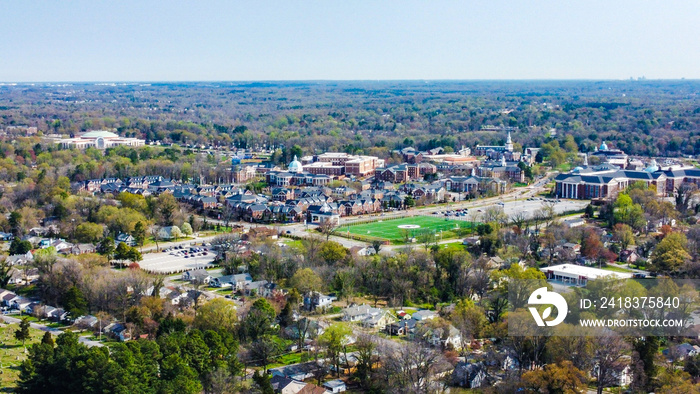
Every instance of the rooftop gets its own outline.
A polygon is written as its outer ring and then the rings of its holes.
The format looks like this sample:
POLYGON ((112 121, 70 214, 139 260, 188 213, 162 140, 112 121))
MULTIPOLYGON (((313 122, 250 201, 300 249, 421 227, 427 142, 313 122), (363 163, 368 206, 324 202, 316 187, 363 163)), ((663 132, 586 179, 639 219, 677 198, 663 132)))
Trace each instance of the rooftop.
POLYGON ((601 269, 582 266, 574 264, 563 264, 549 267, 542 267, 540 271, 547 272, 552 272, 559 275, 564 274, 582 276, 590 280, 606 277, 616 277, 622 279, 626 279, 634 277, 632 273, 628 273, 609 271, 601 269))
POLYGON ((107 138, 118 138, 120 137, 116 134, 105 130, 97 130, 93 131, 90 131, 85 133, 80 136, 83 138, 100 138, 98 137, 107 138))

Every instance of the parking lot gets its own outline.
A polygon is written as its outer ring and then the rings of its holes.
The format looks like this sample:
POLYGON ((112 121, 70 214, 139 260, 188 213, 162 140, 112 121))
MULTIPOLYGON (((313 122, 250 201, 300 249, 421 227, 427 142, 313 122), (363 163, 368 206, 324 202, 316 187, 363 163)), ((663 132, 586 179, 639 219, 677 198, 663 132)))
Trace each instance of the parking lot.
POLYGON ((479 221, 480 215, 490 208, 496 208, 502 210, 510 219, 518 214, 524 213, 526 219, 532 219, 536 211, 543 208, 547 202, 553 204, 554 212, 557 216, 565 213, 584 209, 589 203, 588 201, 570 200, 548 200, 540 198, 532 198, 525 200, 508 201, 487 206, 483 206, 466 209, 460 209, 440 211, 433 212, 434 215, 449 217, 450 219, 461 220, 479 221))
POLYGON ((197 268, 206 268, 211 266, 216 254, 207 248, 199 246, 192 247, 170 248, 160 252, 148 253, 143 255, 143 259, 139 264, 143 270, 154 273, 171 274, 191 270, 197 268))

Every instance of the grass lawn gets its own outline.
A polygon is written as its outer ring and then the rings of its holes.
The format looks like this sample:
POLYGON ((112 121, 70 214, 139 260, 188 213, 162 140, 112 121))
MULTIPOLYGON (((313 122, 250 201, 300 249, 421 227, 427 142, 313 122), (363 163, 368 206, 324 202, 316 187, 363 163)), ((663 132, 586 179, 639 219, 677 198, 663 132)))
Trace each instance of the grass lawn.
MULTIPOLYGON (((4 392, 16 386, 17 381, 19 374, 19 366, 23 360, 25 360, 27 356, 24 351, 21 341, 14 340, 14 332, 19 328, 19 324, 10 324, 0 327, 0 366, 2 370, 2 374, 0 374, 0 386, 4 392)), ((40 342, 44 332, 36 329, 30 328, 30 332, 31 338, 25 342, 28 349, 34 343, 40 342)))
POLYGON ((301 240, 287 239, 283 239, 282 243, 283 242, 289 246, 290 247, 301 248, 303 245, 301 240))
POLYGON ((399 242, 403 240, 406 230, 413 237, 418 237, 421 233, 427 229, 436 232, 439 238, 440 230, 444 238, 448 239, 457 236, 454 230, 461 229, 472 228, 475 224, 461 220, 446 220, 444 217, 436 216, 419 216, 389 220, 345 226, 338 229, 337 232, 340 236, 348 233, 361 236, 366 236, 388 240, 394 242, 399 242), (402 229, 398 227, 402 225, 416 225, 420 228, 410 229, 402 229))
POLYGON ((610 266, 604 266, 606 267, 602 267, 602 269, 615 272, 626 273, 631 273, 634 271, 627 269, 618 267, 610 266))
POLYGON ((461 243, 460 241, 456 242, 444 244, 439 245, 440 249, 445 249, 451 251, 464 251, 466 250, 466 246, 461 243))

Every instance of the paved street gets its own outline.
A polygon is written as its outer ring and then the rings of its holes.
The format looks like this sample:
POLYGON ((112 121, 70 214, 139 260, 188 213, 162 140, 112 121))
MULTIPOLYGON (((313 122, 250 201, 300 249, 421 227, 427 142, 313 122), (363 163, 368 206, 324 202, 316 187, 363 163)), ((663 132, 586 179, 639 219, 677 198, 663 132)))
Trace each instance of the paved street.
MULTIPOLYGON (((31 322, 29 327, 43 331, 50 332, 52 335, 57 336, 64 332, 56 328, 52 328, 40 323, 31 322)), ((78 338, 80 343, 84 344, 89 347, 97 346, 100 347, 104 346, 101 342, 90 340, 89 336, 83 335, 78 338)), ((0 315, 3 321, 8 324, 19 324, 22 318, 18 318, 4 315, 0 315)))

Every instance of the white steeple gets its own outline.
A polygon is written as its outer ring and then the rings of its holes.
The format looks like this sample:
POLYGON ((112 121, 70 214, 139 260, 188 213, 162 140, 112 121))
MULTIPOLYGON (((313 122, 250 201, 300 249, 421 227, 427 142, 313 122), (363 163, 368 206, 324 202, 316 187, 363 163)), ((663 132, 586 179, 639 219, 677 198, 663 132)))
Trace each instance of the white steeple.
POLYGON ((588 155, 586 154, 584 154, 584 159, 583 166, 588 166, 588 158, 587 160, 588 155))
POLYGON ((501 166, 506 167, 507 165, 506 160, 504 155, 502 156, 501 157, 501 166))
POLYGON ((513 145, 510 132, 508 132, 505 148, 508 151, 512 152, 513 150, 513 145))

